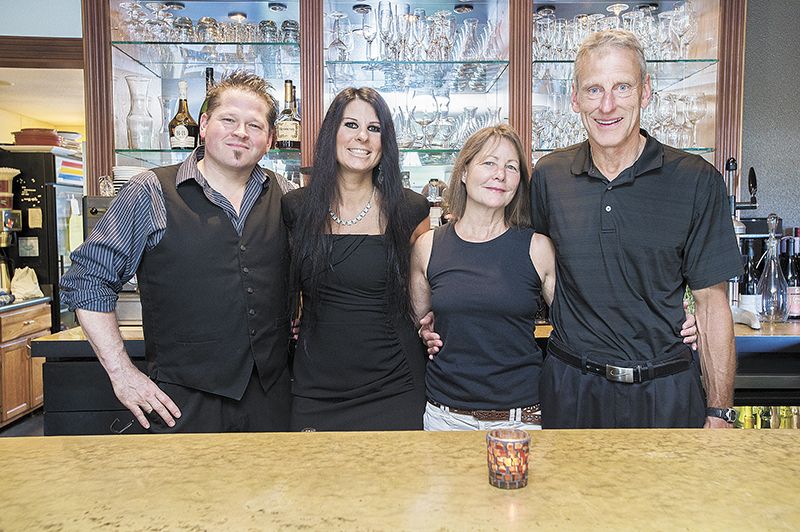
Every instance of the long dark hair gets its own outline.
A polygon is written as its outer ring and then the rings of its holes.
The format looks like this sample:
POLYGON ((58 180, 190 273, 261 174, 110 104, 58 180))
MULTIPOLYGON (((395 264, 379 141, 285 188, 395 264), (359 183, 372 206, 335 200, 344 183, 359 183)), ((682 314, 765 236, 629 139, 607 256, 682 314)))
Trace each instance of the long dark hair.
POLYGON ((382 154, 379 163, 373 171, 372 181, 380 196, 380 220, 385 227, 384 234, 386 254, 386 281, 389 313, 395 315, 410 315, 408 288, 410 253, 410 237, 413 229, 408 208, 406 208, 399 166, 399 155, 391 112, 383 98, 373 88, 346 88, 335 97, 326 114, 317 137, 311 181, 292 234, 292 293, 298 298, 304 261, 310 261, 311 276, 305 280, 303 295, 303 326, 314 316, 319 293, 320 273, 331 267, 332 238, 327 237, 331 232, 330 206, 338 204, 336 140, 346 106, 357 98, 373 106, 380 124, 382 154))

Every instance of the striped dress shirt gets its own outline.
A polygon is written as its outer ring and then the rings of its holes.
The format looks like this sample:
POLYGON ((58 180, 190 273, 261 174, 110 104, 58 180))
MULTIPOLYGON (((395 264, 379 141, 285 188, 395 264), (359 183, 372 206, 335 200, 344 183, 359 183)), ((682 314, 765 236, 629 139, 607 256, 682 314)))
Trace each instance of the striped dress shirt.
MULTIPOLYGON (((166 229, 167 218, 163 193, 157 176, 150 170, 133 177, 120 191, 106 213, 83 244, 71 253, 72 266, 61 280, 62 299, 72 311, 77 308, 100 312, 111 312, 115 310, 118 294, 124 284, 134 276, 144 253, 158 245, 166 229)), ((257 164, 248 179, 238 215, 228 199, 210 186, 196 165, 204 157, 204 147, 198 147, 178 168, 175 187, 192 178, 200 185, 207 199, 225 212, 237 232, 241 236, 248 215, 263 189, 270 186, 273 175, 283 193, 292 188, 291 184, 279 174, 267 174, 257 164)))

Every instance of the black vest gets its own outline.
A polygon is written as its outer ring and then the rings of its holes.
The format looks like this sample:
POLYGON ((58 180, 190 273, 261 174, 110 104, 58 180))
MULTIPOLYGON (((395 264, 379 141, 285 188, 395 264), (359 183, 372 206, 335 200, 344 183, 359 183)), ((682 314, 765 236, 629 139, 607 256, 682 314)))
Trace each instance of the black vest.
POLYGON ((161 184, 167 215, 166 230, 158 246, 144 254, 137 272, 143 310, 143 325, 149 370, 151 378, 241 400, 255 363, 263 388, 267 391, 286 368, 289 331, 287 287, 289 259, 287 233, 281 218, 280 199, 282 194, 274 175, 267 171, 272 182, 262 192, 249 214, 240 238, 226 213, 207 199, 200 185, 193 178, 175 186, 178 165, 153 169, 161 184))

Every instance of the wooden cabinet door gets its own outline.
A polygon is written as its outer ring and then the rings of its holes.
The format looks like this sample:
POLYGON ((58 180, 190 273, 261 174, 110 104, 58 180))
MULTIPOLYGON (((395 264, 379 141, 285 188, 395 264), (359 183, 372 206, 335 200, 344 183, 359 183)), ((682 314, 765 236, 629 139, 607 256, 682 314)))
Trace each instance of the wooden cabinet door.
POLYGON ((0 346, 0 385, 2 389, 0 393, 0 399, 2 407, 2 421, 6 421, 29 410, 30 392, 30 364, 27 346, 27 337, 0 346))
POLYGON ((31 341, 35 338, 51 334, 46 330, 30 336, 27 340, 26 345, 27 355, 30 362, 30 408, 33 409, 37 408, 43 404, 44 395, 42 367, 45 361, 45 357, 31 357, 31 341))

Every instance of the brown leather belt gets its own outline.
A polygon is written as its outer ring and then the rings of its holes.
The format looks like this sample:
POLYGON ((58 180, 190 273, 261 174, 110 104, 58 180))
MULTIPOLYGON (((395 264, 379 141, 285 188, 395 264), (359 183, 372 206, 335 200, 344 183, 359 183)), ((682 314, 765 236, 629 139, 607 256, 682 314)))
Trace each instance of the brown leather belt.
POLYGON ((480 421, 508 421, 513 422, 520 421, 526 423, 537 424, 541 424, 541 408, 539 403, 524 407, 506 410, 491 410, 479 409, 471 410, 448 407, 428 398, 428 402, 434 406, 447 409, 451 413, 466 415, 471 416, 480 421))

